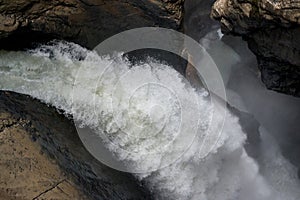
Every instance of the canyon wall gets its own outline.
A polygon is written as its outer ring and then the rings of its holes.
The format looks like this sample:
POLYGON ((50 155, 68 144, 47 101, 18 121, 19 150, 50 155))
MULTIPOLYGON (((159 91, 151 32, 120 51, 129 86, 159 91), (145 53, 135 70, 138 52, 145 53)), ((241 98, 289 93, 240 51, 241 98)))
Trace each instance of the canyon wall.
POLYGON ((221 22, 223 33, 241 36, 248 42, 249 48, 254 52, 257 57, 259 68, 261 72, 261 78, 267 88, 280 92, 296 96, 300 96, 300 36, 300 1, 296 0, 217 0, 212 9, 212 17, 221 22))
POLYGON ((55 38, 75 42, 85 47, 92 48, 105 39, 122 31, 138 27, 153 26, 157 26, 179 30, 183 13, 182 9, 184 0, 55 0, 51 1, 45 0, 0 0, 0 48, 13 49, 23 47, 27 47, 33 42, 45 41, 55 38))
POLYGON ((104 165, 91 156, 83 145, 71 120, 58 113, 56 109, 48 106, 35 99, 28 96, 11 92, 0 91, 0 147, 1 151, 0 160, 0 169, 4 170, 0 174, 2 182, 0 184, 0 197, 7 199, 14 199, 18 197, 22 199, 98 199, 125 200, 152 199, 150 193, 134 179, 132 175, 112 169, 104 165))

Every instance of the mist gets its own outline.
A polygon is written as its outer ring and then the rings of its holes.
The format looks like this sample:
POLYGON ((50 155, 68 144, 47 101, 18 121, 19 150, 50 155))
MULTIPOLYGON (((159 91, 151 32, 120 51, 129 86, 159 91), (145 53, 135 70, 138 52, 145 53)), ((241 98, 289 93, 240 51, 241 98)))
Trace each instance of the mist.
MULTIPOLYGON (((248 154, 252 156, 258 164, 260 172, 271 185, 275 189, 283 194, 283 190, 292 192, 298 190, 299 178, 300 156, 300 135, 300 124, 300 99, 295 97, 268 90, 262 82, 257 64, 256 56, 248 49, 247 43, 238 37, 222 35, 220 25, 209 17, 210 11, 210 7, 214 1, 202 1, 188 0, 185 5, 187 16, 185 20, 185 32, 200 43, 209 53, 215 62, 222 76, 226 89, 227 103, 240 111, 250 114, 259 124, 259 138, 255 140, 248 140, 256 133, 252 132, 247 132, 247 136, 248 154), (255 153, 249 151, 249 149, 255 149, 255 153), (294 180, 296 184, 291 184, 294 180)), ((243 124, 243 126, 252 126, 250 120, 248 124, 243 124)), ((286 195, 282 199, 290 199, 286 195)), ((256 130, 254 126, 252 130, 256 130)))

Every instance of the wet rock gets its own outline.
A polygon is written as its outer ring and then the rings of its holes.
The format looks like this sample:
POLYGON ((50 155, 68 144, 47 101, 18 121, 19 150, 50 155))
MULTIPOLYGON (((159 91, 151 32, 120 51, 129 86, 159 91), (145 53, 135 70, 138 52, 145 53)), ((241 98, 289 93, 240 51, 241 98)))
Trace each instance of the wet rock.
POLYGON ((1 160, 0 170, 1 168, 0 195, 0 199, 13 199, 19 197, 22 199, 50 199, 89 199, 114 199, 118 200, 123 199, 152 199, 151 195, 143 186, 139 185, 132 175, 114 170, 102 164, 93 158, 84 147, 79 138, 72 121, 57 112, 57 110, 25 95, 0 91, 0 140, 1 160))
POLYGON ((159 26, 179 30, 182 17, 183 0, 88 0, 56 0, 52 1, 42 0, 17 0, 13 1, 9 0, 0 0, 0 48, 13 49, 18 48, 27 47, 33 42, 47 41, 54 38, 68 40, 89 48, 93 48, 100 42, 109 37, 122 31, 138 27, 153 26, 159 26))
POLYGON ((224 33, 242 36, 248 43, 250 49, 254 52, 257 57, 259 67, 261 71, 261 77, 267 88, 280 92, 296 96, 300 96, 300 51, 299 47, 300 41, 300 1, 272 0, 217 0, 212 9, 212 17, 221 22, 222 30, 224 33))
POLYGON ((22 122, 12 118, 9 112, 0 112, 0 126, 1 130, 0 135, 0 149, 1 153, 0 158, 0 171, 1 169, 0 178, 1 179, 0 186, 0 199, 50 199, 49 196, 53 199, 64 199, 68 200, 79 199, 89 199, 75 183, 60 169, 57 163, 46 155, 41 153, 41 146, 31 140, 30 136, 24 128, 22 122))

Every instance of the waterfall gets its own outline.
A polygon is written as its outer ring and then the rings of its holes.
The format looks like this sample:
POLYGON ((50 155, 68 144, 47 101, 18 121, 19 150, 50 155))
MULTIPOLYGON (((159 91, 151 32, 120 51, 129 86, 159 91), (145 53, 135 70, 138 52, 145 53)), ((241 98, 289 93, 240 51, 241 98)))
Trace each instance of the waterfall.
MULTIPOLYGON (((15 52, 11 51, 0 51, 0 89, 12 91, 29 95, 57 108, 62 110, 73 118, 81 129, 87 128, 101 140, 112 158, 121 163, 124 168, 130 168, 135 170, 146 169, 144 173, 135 173, 137 180, 145 182, 147 187, 153 192, 157 199, 230 200, 295 200, 300 199, 299 184, 296 174, 296 169, 277 151, 268 151, 267 145, 261 159, 265 159, 269 166, 259 166, 257 162, 248 155, 244 147, 247 136, 242 130, 237 117, 228 112, 221 136, 214 147, 207 156, 202 156, 201 142, 216 143, 209 138, 215 138, 213 131, 219 129, 223 125, 221 119, 217 117, 215 121, 210 121, 213 114, 218 116, 220 110, 211 103, 208 90, 196 90, 190 86, 183 76, 169 66, 154 60, 132 66, 130 62, 119 53, 112 57, 106 56, 99 56, 96 52, 85 49, 76 44, 57 41, 51 44, 41 46, 33 50, 15 52), (189 120, 184 127, 179 126, 183 117, 189 120), (177 132, 183 132, 184 137, 179 137, 177 132), (187 149, 186 146, 192 138, 192 142, 187 149), (98 76, 105 71, 105 77, 98 76), (284 185, 289 185, 289 187, 279 187, 284 185), (175 140, 178 136, 180 140, 175 140)), ((266 139, 270 145, 276 149, 276 142, 266 139)), ((266 132, 263 137, 269 137, 266 132)))

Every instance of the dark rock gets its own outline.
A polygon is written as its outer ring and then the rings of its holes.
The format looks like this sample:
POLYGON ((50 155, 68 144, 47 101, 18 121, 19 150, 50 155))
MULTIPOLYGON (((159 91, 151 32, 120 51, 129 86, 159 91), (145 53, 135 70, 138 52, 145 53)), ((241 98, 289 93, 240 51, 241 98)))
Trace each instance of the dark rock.
POLYGON ((51 1, 43 0, 0 0, 0 48, 13 49, 31 46, 32 42, 40 42, 47 41, 54 38, 68 40, 89 48, 93 48, 100 42, 109 37, 122 31, 134 28, 149 26, 158 26, 177 30, 180 29, 182 14, 183 0, 55 0, 51 1))
POLYGON ((199 42, 199 40, 214 29, 219 27, 218 22, 210 18, 211 7, 215 1, 216 0, 185 0, 184 7, 185 11, 184 18, 184 33, 186 34, 195 40, 199 42))
POLYGON ((228 108, 231 112, 232 113, 239 118, 239 122, 243 131, 247 135, 247 139, 244 147, 248 154, 250 156, 255 159, 258 159, 260 155, 260 151, 261 139, 259 129, 260 125, 258 121, 254 118, 254 116, 246 112, 241 111, 234 107, 228 104, 227 106, 228 108))
MULTIPOLYGON (((34 48, 41 43, 47 43, 54 39, 59 39, 74 42, 89 49, 92 49, 107 38, 123 31, 135 28, 144 27, 157 26, 177 30, 182 29, 182 20, 184 0, 57 0, 53 1, 41 0, 18 0, 14 1, 8 0, 0 0, 0 49, 15 50, 34 48)), ((157 50, 151 50, 147 49, 130 53, 129 56, 135 60, 144 61, 149 57, 153 57, 158 60, 163 61, 178 69, 182 74, 185 63, 182 59, 175 55, 157 50)))
POLYGON ((258 64, 262 74, 262 80, 268 88, 280 92, 300 97, 300 80, 299 76, 300 64, 300 1, 270 0, 219 0, 215 2, 212 11, 212 17, 221 22, 223 32, 241 36, 248 42, 249 48, 257 55, 258 64))

